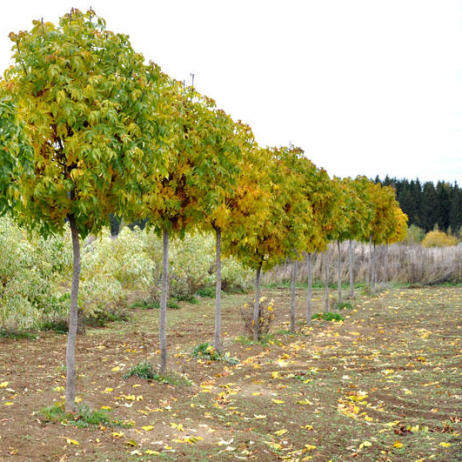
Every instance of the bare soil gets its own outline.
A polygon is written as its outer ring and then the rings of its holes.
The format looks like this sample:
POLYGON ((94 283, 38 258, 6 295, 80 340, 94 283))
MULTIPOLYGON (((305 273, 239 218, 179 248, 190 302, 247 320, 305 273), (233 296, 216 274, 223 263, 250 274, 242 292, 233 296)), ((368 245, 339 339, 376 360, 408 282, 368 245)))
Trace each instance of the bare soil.
MULTIPOLYGON (((192 358, 191 351, 197 344, 212 340, 214 324, 214 299, 204 299, 197 305, 182 303, 180 310, 168 310, 169 368, 175 375, 189 378, 191 384, 168 385, 136 378, 123 379, 122 375, 143 359, 158 364, 158 310, 133 310, 131 321, 89 331, 77 339, 78 399, 93 409, 110 406, 109 417, 125 422, 124 429, 102 425, 83 428, 45 421, 40 409, 64 400, 66 335, 42 332, 36 340, 0 340, 0 461, 139 461, 164 460, 197 461, 253 460, 329 461, 361 460, 370 461, 462 461, 462 334, 462 286, 416 289, 391 289, 374 296, 360 295, 354 302, 354 311, 342 311, 345 322, 314 321, 311 329, 304 323, 305 291, 297 291, 297 334, 288 333, 289 289, 266 289, 264 295, 274 298, 275 321, 267 344, 253 344, 237 337, 243 335, 239 307, 250 300, 251 295, 225 295, 223 302, 223 326, 225 350, 241 361, 238 365, 192 358)), ((314 312, 322 310, 321 291, 315 290, 314 312)))

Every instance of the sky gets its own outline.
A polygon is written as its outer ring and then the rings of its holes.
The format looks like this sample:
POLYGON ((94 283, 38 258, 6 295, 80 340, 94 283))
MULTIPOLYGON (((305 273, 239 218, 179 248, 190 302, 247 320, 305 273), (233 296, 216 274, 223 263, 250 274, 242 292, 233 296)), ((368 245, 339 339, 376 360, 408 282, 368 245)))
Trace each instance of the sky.
POLYGON ((107 21, 107 29, 130 35, 133 47, 176 79, 191 82, 191 73, 195 74, 195 88, 215 101, 236 120, 242 120, 251 126, 259 144, 274 146, 293 144, 304 149, 306 155, 318 166, 337 176, 376 175, 462 183, 462 0, 244 0, 127 0, 44 0, 38 1, 16 0, 3 5, 0 20, 0 69, 5 69, 10 63, 11 45, 8 32, 30 29, 33 18, 55 22, 72 7, 87 10, 90 6, 107 21))

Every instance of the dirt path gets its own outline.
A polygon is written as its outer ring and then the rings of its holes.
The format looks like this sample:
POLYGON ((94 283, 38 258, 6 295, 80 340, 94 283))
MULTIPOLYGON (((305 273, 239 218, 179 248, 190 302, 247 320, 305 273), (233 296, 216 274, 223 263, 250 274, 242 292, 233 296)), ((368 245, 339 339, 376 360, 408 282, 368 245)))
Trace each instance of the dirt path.
MULTIPOLYGON (((304 291, 298 291, 299 333, 288 335, 288 290, 266 291, 274 300, 276 319, 267 345, 253 344, 235 338, 243 332, 238 307, 250 298, 244 295, 227 295, 222 306, 226 350, 241 361, 237 365, 193 359, 190 353, 196 344, 213 339, 213 300, 205 299, 198 305, 183 304, 181 310, 169 310, 169 363, 171 370, 188 378, 192 385, 150 383, 138 378, 122 379, 123 373, 143 359, 158 363, 157 311, 135 311, 131 323, 113 323, 109 328, 93 330, 78 341, 78 397, 91 408, 109 407, 110 417, 124 422, 123 428, 112 428, 103 425, 84 428, 44 421, 39 410, 63 399, 65 336, 43 332, 37 340, 0 340, 0 460, 27 461, 88 461, 163 460, 197 461, 248 460, 265 461, 422 460, 453 461, 461 454, 462 287, 446 288, 390 290, 372 298, 361 297, 342 323, 314 322, 312 330, 303 325, 304 291)), ((315 306, 321 309, 320 292, 316 291, 315 306)))

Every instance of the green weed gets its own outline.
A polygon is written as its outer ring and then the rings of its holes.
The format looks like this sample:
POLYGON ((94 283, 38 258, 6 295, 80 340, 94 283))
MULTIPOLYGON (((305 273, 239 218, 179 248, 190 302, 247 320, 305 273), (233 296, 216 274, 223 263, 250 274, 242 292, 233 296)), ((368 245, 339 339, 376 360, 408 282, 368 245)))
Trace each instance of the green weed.
POLYGON ((337 313, 328 312, 326 313, 317 313, 312 315, 312 319, 315 319, 329 321, 336 321, 336 322, 345 320, 344 319, 344 317, 337 313))

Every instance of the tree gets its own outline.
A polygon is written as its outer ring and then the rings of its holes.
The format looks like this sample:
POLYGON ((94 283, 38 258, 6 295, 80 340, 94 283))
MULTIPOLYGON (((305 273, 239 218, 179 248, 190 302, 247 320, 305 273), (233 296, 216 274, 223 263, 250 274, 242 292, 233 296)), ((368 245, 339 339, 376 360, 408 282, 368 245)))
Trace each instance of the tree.
POLYGON ((233 232, 228 232, 223 241, 223 249, 225 253, 235 256, 246 266, 256 271, 255 287, 256 291, 253 316, 253 336, 256 341, 260 338, 259 320, 260 316, 260 285, 261 271, 272 267, 286 257, 285 233, 285 224, 284 208, 287 198, 286 193, 282 187, 284 176, 280 161, 276 150, 268 148, 256 148, 253 152, 253 168, 246 169, 249 176, 245 182, 250 190, 247 196, 254 195, 257 200, 258 208, 257 213, 253 217, 246 209, 246 203, 236 203, 237 208, 230 217, 229 225, 233 232), (248 214, 248 219, 242 220, 244 214, 248 214))
MULTIPOLYGON (((350 290, 350 297, 354 298, 354 260, 352 240, 363 242, 368 240, 370 233, 370 225, 373 215, 373 206, 369 194, 369 180, 363 176, 359 176, 354 179, 346 178, 342 180, 347 190, 347 197, 349 213, 348 226, 348 230, 344 237, 349 240, 349 268, 350 290)), ((341 301, 341 287, 339 282, 339 301, 341 301)))
MULTIPOLYGON (((312 279, 312 270, 311 266, 312 254, 314 253, 327 251, 328 241, 328 234, 333 231, 337 204, 336 191, 330 178, 324 169, 318 169, 311 163, 306 169, 306 193, 312 206, 314 232, 306 237, 304 244, 304 248, 307 255, 308 271, 308 282, 307 297, 306 316, 308 325, 311 325, 312 279)), ((326 299, 328 302, 328 287, 326 282, 326 299)))
POLYGON ((95 17, 93 10, 84 13, 74 9, 61 18, 57 26, 47 22, 34 21, 32 31, 9 34, 16 50, 13 56, 14 63, 5 73, 5 87, 16 108, 33 155, 30 159, 31 168, 23 165, 13 178, 20 198, 14 211, 18 221, 29 228, 36 228, 44 236, 62 232, 66 223, 70 225, 73 245, 73 268, 68 340, 66 354, 67 377, 66 384, 66 409, 75 411, 76 376, 75 350, 78 314, 78 295, 80 271, 80 240, 91 233, 97 234, 106 223, 109 213, 117 214, 138 207, 141 192, 152 185, 154 177, 165 172, 165 146, 168 141, 169 131, 158 111, 165 104, 158 89, 164 77, 157 66, 144 64, 142 56, 134 52, 126 35, 115 34, 105 29, 105 19, 95 17))
POLYGON ((371 253, 371 269, 369 278, 372 291, 375 287, 376 277, 376 264, 375 260, 376 254, 376 245, 381 244, 388 244, 401 241, 406 237, 407 229, 407 217, 400 208, 395 196, 395 192, 393 188, 389 186, 382 187, 380 184, 371 184, 369 191, 374 210, 374 214, 370 226, 371 233, 370 236, 370 241, 373 246, 373 250, 371 253))
MULTIPOLYGON (((170 234, 182 237, 187 229, 197 226, 213 213, 223 201, 225 196, 230 193, 240 169, 241 152, 236 141, 236 125, 227 114, 216 108, 214 101, 198 94, 193 88, 185 89, 180 86, 176 92, 175 117, 176 136, 172 148, 172 159, 168 168, 168 174, 159 180, 156 190, 158 193, 148 194, 145 201, 150 225, 163 235, 163 264, 159 330, 161 357, 160 374, 165 375, 167 371, 166 313, 168 286, 168 243, 170 234)), ((220 240, 220 232, 219 221, 211 221, 217 232, 217 244, 220 240)), ((219 256, 219 244, 216 250, 219 256)))
POLYGON ((297 262, 302 256, 306 248, 306 242, 315 231, 312 207, 309 198, 309 182, 314 166, 305 156, 302 148, 292 147, 274 150, 277 170, 280 175, 277 192, 280 205, 283 210, 283 221, 279 222, 283 229, 284 238, 280 243, 281 249, 285 257, 293 261, 291 288, 290 325, 291 332, 295 332, 295 291, 297 267, 297 262))
POLYGON ((223 351, 221 336, 221 289, 222 285, 221 274, 221 249, 222 233, 235 232, 242 226, 243 215, 255 210, 255 206, 258 206, 258 200, 251 205, 247 202, 250 196, 250 182, 252 178, 252 157, 256 144, 251 128, 240 121, 234 126, 234 133, 224 131, 219 143, 215 144, 215 158, 213 164, 217 169, 204 169, 203 181, 215 194, 209 196, 202 194, 200 200, 202 209, 204 213, 203 226, 207 232, 210 228, 215 232, 216 240, 216 298, 214 344, 215 349, 219 352, 223 351))

